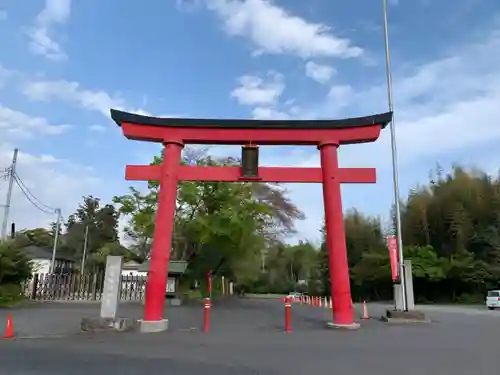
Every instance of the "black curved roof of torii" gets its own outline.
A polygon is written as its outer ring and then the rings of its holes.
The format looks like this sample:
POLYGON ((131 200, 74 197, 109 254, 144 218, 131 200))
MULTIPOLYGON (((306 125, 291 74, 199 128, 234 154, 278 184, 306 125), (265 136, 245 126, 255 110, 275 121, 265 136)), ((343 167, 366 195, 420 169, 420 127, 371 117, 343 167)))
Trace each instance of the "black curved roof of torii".
POLYGON ((318 129, 332 129, 356 127, 361 127, 379 124, 384 128, 392 119, 393 112, 389 112, 362 117, 331 120, 269 120, 235 119, 181 118, 155 117, 142 115, 111 109, 111 117, 119 127, 124 123, 130 123, 150 126, 169 127, 213 128, 240 129, 318 129))

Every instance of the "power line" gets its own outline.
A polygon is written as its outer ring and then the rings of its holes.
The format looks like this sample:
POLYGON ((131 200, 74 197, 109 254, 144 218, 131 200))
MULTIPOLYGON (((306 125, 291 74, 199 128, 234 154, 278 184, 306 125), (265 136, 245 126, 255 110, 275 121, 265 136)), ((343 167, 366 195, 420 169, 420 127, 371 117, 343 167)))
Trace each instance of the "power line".
POLYGON ((43 207, 48 210, 55 212, 56 209, 53 207, 45 204, 32 193, 17 173, 14 173, 14 178, 19 187, 19 185, 21 185, 25 192, 30 195, 31 199, 35 201, 38 205, 43 207))
POLYGON ((8 180, 9 183, 6 201, 4 208, 5 212, 2 224, 2 234, 1 238, 5 238, 9 211, 11 204, 12 187, 14 183, 17 185, 27 200, 38 210, 48 215, 57 214, 56 227, 51 265, 51 272, 53 272, 55 256, 57 249, 58 232, 59 230, 61 219, 61 210, 58 208, 54 208, 44 203, 33 194, 23 181, 16 171, 18 149, 15 149, 11 166, 2 170, 0 168, 0 184, 8 180))
POLYGON ((14 180, 21 191, 28 201, 36 208, 40 211, 47 214, 54 214, 56 211, 56 209, 44 204, 29 191, 29 190, 18 176, 17 174, 14 174, 14 180))

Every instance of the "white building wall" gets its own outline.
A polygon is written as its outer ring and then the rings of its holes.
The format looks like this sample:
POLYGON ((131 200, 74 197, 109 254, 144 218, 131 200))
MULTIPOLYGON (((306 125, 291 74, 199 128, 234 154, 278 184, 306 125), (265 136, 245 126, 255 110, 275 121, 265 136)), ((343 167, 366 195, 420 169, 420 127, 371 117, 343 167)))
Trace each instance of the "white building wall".
MULTIPOLYGON (((46 274, 50 273, 51 260, 45 259, 32 259, 33 270, 33 274, 46 274)), ((57 273, 62 266, 65 272, 70 272, 74 265, 72 262, 55 259, 55 269, 57 273)))
POLYGON ((135 277, 140 276, 146 277, 147 276, 147 272, 143 272, 136 270, 122 270, 121 276, 133 276, 135 277))
POLYGON ((43 273, 43 274, 51 272, 50 271, 50 260, 42 259, 34 259, 32 260, 33 268, 33 272, 34 274, 39 273, 43 273))

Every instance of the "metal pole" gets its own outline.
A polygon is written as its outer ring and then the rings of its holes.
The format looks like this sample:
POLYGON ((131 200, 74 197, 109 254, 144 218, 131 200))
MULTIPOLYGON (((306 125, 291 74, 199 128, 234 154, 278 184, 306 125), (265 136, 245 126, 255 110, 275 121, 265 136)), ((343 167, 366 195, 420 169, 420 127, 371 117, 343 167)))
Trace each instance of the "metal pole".
POLYGON ((87 250, 88 238, 88 230, 89 228, 87 224, 85 227, 84 243, 83 254, 82 258, 80 274, 82 274, 83 276, 84 271, 86 254, 87 250))
POLYGON ((261 272, 265 272, 265 255, 264 250, 261 250, 260 254, 261 258, 261 272))
POLYGON ((61 215, 61 209, 57 208, 55 211, 57 216, 54 237, 54 242, 53 246, 51 262, 50 267, 50 273, 52 274, 54 273, 55 265, 55 260, 57 249, 58 241, 58 237, 60 225, 61 215))
POLYGON ((402 307, 405 312, 407 309, 407 302, 406 287, 404 267, 404 260, 402 236, 401 214, 400 210, 399 187, 398 175, 397 154, 396 139, 394 115, 392 84, 392 79, 390 57, 389 37, 388 28, 388 11, 387 0, 382 0, 383 2, 384 30, 385 52, 386 66, 387 88, 389 109, 393 114, 392 121, 390 127, 392 158, 392 164, 393 180, 396 222, 396 234, 398 246, 399 266, 402 300, 402 307))
POLYGON ((0 239, 6 239, 7 235, 8 218, 9 216, 11 204, 13 185, 15 177, 17 161, 18 151, 20 151, 16 148, 13 154, 12 164, 10 168, 8 188, 7 192, 6 201, 4 208, 4 215, 2 225, 1 234, 0 239))

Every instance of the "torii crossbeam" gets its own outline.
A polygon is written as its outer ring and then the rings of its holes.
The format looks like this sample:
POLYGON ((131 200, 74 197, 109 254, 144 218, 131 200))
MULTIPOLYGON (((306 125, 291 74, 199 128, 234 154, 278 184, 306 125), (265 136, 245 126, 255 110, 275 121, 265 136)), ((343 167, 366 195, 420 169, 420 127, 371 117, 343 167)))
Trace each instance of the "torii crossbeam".
POLYGON ((372 168, 340 168, 338 164, 338 149, 340 145, 372 142, 378 139, 380 132, 392 119, 391 112, 366 117, 337 120, 239 120, 215 119, 158 118, 123 112, 111 109, 111 117, 122 129, 124 135, 129 139, 162 143, 164 147, 164 160, 162 165, 127 165, 126 170, 126 180, 156 180, 160 182, 159 198, 146 292, 144 323, 146 331, 166 329, 166 320, 163 316, 165 288, 167 280, 178 181, 269 182, 306 183, 322 183, 325 209, 326 240, 329 258, 333 321, 330 326, 350 329, 359 327, 353 319, 340 186, 343 183, 376 183, 376 170, 372 168), (243 168, 232 166, 180 166, 181 152, 185 144, 296 145, 316 145, 320 151, 321 168, 269 167, 255 167, 255 175, 250 176, 242 172, 243 168))
MULTIPOLYGON (((321 168, 270 167, 260 167, 258 179, 245 178, 241 176, 241 168, 233 166, 188 166, 182 165, 178 167, 177 175, 178 181, 235 182, 255 181, 262 182, 303 183, 323 183, 323 174, 321 168)), ((375 168, 338 168, 337 180, 341 183, 376 183, 376 172, 375 168)), ((157 165, 128 165, 126 168, 126 180, 139 181, 161 181, 161 166, 157 165)))

